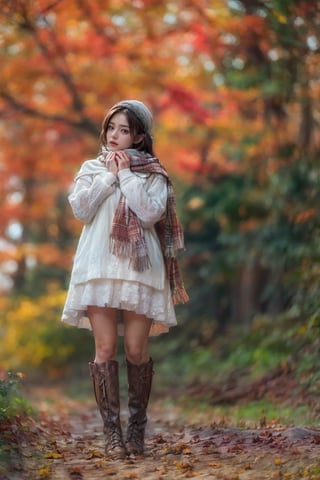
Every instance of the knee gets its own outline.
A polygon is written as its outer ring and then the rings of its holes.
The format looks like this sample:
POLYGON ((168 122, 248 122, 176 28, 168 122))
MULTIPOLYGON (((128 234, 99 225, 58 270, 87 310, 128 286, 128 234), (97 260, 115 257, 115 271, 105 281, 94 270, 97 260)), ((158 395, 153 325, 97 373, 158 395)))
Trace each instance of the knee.
POLYGON ((96 358, 99 363, 103 363, 116 358, 117 352, 117 348, 116 344, 98 341, 97 343, 96 341, 96 358))
POLYGON ((137 365, 139 365, 147 362, 149 358, 148 354, 145 348, 141 348, 141 346, 136 344, 128 343, 126 344, 125 345, 125 349, 126 357, 130 363, 137 365))

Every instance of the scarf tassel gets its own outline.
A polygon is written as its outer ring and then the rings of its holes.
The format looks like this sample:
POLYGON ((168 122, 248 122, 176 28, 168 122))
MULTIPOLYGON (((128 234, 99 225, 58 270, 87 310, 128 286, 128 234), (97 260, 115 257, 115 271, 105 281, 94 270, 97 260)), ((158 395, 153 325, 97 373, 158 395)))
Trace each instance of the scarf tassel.
POLYGON ((177 242, 177 244, 165 247, 164 254, 165 257, 170 258, 175 258, 179 250, 185 250, 183 242, 177 242))
POLYGON ((144 238, 136 240, 135 242, 131 242, 128 240, 120 240, 111 236, 110 239, 110 252, 115 255, 119 257, 126 258, 130 258, 129 267, 136 271, 141 272, 145 271, 151 267, 151 262, 148 254, 146 253, 145 242, 144 238))
POLYGON ((189 297, 183 285, 179 287, 177 287, 173 290, 172 295, 173 302, 175 305, 178 304, 183 304, 188 302, 189 301, 189 297))
POLYGON ((148 255, 146 255, 142 257, 132 257, 129 263, 129 266, 133 268, 133 270, 140 272, 142 272, 150 268, 151 267, 151 263, 150 259, 148 255))
POLYGON ((180 272, 179 264, 176 258, 166 258, 166 265, 167 275, 169 279, 172 298, 174 304, 186 303, 189 301, 189 297, 184 287, 180 272))
POLYGON ((133 247, 132 243, 127 240, 120 240, 111 236, 110 237, 110 252, 114 255, 120 257, 128 258, 132 257, 133 253, 133 247))

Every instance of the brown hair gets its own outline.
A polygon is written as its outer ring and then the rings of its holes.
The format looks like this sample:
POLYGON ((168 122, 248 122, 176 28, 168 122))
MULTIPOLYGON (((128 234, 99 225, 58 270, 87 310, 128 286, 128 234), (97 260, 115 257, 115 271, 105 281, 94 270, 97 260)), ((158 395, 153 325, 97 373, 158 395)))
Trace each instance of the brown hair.
POLYGON ((133 137, 143 134, 144 136, 142 140, 137 144, 132 145, 138 150, 154 155, 153 148, 153 141, 150 133, 146 132, 144 126, 140 120, 132 111, 127 108, 120 105, 114 105, 109 111, 103 120, 100 135, 100 141, 103 146, 107 146, 107 134, 108 126, 113 116, 117 113, 124 113, 126 116, 128 121, 130 133, 133 137))

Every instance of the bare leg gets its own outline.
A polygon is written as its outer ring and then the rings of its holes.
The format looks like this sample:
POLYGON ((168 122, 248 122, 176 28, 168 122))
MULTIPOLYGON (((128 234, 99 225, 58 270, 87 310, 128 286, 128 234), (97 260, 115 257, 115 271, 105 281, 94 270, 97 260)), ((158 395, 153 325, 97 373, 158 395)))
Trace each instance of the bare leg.
POLYGON ((145 316, 134 312, 124 311, 124 343, 126 356, 129 361, 130 362, 137 365, 145 363, 149 360, 148 345, 149 334, 152 321, 145 316))
POLYGON ((117 331, 117 311, 116 309, 93 306, 88 306, 87 312, 93 332, 95 344, 95 363, 99 364, 116 358, 117 352, 117 342, 118 338, 117 331))

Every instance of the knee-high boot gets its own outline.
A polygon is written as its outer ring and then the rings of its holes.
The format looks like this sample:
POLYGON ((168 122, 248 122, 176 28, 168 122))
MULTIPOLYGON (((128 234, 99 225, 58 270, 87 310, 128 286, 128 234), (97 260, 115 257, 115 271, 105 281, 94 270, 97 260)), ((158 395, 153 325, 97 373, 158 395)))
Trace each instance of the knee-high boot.
POLYGON ((127 432, 126 448, 128 454, 142 454, 144 450, 144 441, 145 429, 147 421, 147 410, 151 389, 153 373, 153 361, 151 357, 147 363, 139 365, 132 364, 127 359, 128 387, 128 394, 129 420, 127 432))
POLYGON ((110 458, 115 459, 125 458, 126 453, 122 437, 120 418, 119 376, 118 373, 118 361, 111 360, 102 364, 98 364, 91 362, 89 364, 90 373, 93 383, 94 392, 97 404, 103 421, 105 438, 106 442, 105 449, 106 453, 110 458))

